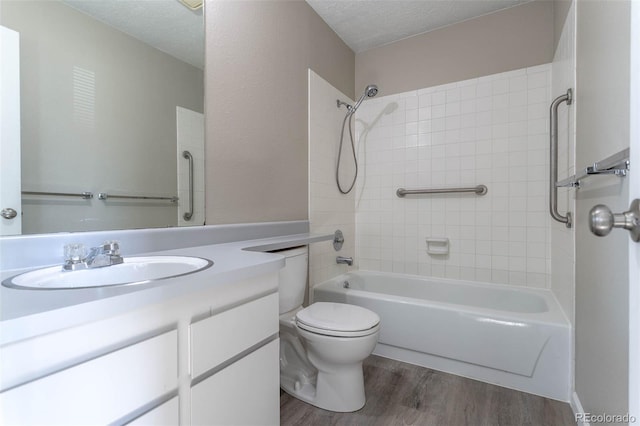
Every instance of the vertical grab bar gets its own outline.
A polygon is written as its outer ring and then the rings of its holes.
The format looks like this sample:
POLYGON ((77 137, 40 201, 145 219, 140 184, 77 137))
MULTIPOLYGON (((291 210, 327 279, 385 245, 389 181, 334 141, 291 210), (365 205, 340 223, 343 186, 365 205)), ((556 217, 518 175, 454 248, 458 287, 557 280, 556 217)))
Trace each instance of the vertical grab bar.
POLYGON ((190 221, 193 215, 194 206, 194 202, 193 195, 194 197, 193 178, 194 171, 193 166, 193 157, 190 152, 185 150, 182 154, 183 158, 187 159, 189 162, 189 211, 184 213, 183 217, 185 221, 190 221))
POLYGON ((568 106, 572 104, 572 89, 568 89, 566 94, 559 96, 551 103, 550 110, 550 172, 549 203, 551 217, 555 220, 561 223, 565 223, 567 228, 572 228, 572 217, 570 212, 567 212, 565 217, 558 212, 557 193, 558 189, 556 185, 558 178, 558 116, 558 107, 562 102, 566 102, 568 106))

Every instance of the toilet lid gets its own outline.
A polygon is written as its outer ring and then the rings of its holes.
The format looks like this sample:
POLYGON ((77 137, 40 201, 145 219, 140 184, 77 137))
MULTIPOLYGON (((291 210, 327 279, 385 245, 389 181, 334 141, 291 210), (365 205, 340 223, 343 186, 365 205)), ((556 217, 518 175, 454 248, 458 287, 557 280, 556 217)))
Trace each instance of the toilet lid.
MULTIPOLYGON (((333 331, 337 335, 344 335, 350 333, 366 331, 370 330, 378 325, 380 321, 379 315, 367 309, 358 306, 340 303, 322 302, 317 302, 304 309, 297 312, 296 317, 296 322, 300 327, 313 332, 320 332, 323 334, 332 334, 333 331)), ((363 333, 356 333, 359 335, 363 333)))

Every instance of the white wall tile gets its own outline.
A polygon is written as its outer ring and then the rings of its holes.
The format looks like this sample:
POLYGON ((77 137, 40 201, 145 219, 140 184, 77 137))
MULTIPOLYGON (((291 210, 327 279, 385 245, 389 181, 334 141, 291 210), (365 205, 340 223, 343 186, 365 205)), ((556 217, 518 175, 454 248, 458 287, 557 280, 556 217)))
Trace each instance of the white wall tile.
POLYGON ((360 141, 359 156, 369 161, 357 182, 360 199, 354 202, 358 243, 356 257, 367 259, 359 266, 382 271, 392 271, 438 277, 458 278, 546 288, 550 283, 548 263, 551 251, 550 223, 546 215, 548 150, 546 136, 551 67, 549 64, 456 83, 408 92, 402 95, 377 98, 375 102, 363 102, 356 117, 375 117, 395 102, 399 105, 393 115, 393 127, 386 131, 370 129, 369 134, 395 136, 392 146, 376 155, 363 157, 370 150, 380 149, 372 140, 360 141), (473 186, 479 184, 488 185, 489 193, 483 197, 461 194, 397 198, 394 191, 400 187, 473 186), (450 239, 450 254, 446 257, 426 254, 426 237, 446 237, 450 239))
MULTIPOLYGON (((362 248, 369 247, 368 259, 356 259, 355 266, 337 265, 335 261, 336 255, 355 256, 356 246, 356 232, 355 191, 347 195, 341 194, 336 187, 335 178, 335 163, 337 156, 340 132, 345 110, 336 108, 335 99, 341 99, 350 103, 354 102, 310 70, 309 76, 309 216, 311 233, 332 233, 337 229, 341 229, 345 237, 345 244, 340 252, 335 252, 330 241, 310 245, 309 276, 309 284, 312 286, 356 267, 358 262, 369 268, 379 267, 379 252, 380 244, 376 245, 375 234, 376 227, 374 223, 368 228, 364 238, 370 245, 361 245, 362 248)), ((355 127, 361 143, 365 143, 368 150, 363 157, 368 159, 367 163, 375 163, 380 146, 390 146, 389 141, 397 127, 403 139, 405 124, 405 102, 396 101, 403 104, 394 113, 398 124, 394 127, 388 115, 378 121, 376 127, 371 129, 363 128, 359 123, 355 127)), ((355 189, 369 201, 362 204, 369 209, 376 209, 378 188, 367 187, 366 192, 359 188, 355 189)), ((347 172, 345 176, 352 176, 353 171, 348 150, 344 150, 343 163, 347 172)), ((358 220, 366 222, 366 215, 361 213, 358 220)), ((348 145, 348 135, 343 142, 348 145)), ((370 182, 379 183, 373 177, 370 182)), ((363 121, 372 120, 376 116, 368 116, 372 118, 363 121)))
MULTIPOLYGON (((550 286, 571 322, 574 320, 575 270, 575 241, 574 230, 566 228, 563 224, 553 221, 550 225, 550 239, 551 243, 549 251, 551 275, 550 280, 550 286)), ((569 87, 575 89, 576 58, 575 47, 575 33, 576 5, 573 1, 564 24, 551 67, 552 71, 551 97, 554 98, 566 92, 569 87)), ((575 164, 575 108, 563 104, 559 111, 558 153, 559 177, 562 178, 574 174, 575 164)), ((575 212, 575 190, 560 189, 558 193, 558 203, 560 212, 570 211, 575 212)), ((534 120, 542 118, 544 104, 530 104, 529 116, 534 120)), ((533 285, 540 286, 541 279, 536 275, 527 278, 533 285)), ((533 247, 537 258, 541 251, 541 248, 533 247)), ((533 78, 540 79, 535 70, 532 71, 533 78)), ((531 218, 540 224, 542 217, 531 218)), ((542 265, 536 265, 540 270, 542 265)))

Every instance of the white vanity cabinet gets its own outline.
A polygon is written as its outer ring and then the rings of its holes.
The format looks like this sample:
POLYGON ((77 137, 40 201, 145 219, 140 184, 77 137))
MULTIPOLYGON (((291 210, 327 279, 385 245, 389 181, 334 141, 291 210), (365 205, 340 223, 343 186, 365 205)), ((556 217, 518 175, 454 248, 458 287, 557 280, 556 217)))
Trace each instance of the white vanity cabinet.
POLYGON ((192 410, 191 417, 193 425, 257 425, 274 426, 279 424, 279 341, 276 339, 193 386, 191 392, 191 404, 192 410))
POLYGON ((196 322, 191 325, 191 371, 192 376, 191 399, 191 421, 193 425, 279 425, 279 341, 276 337, 278 332, 278 295, 275 293, 211 317, 196 322))
POLYGON ((129 426, 163 426, 178 425, 180 424, 179 417, 179 400, 177 396, 175 397, 137 418, 126 424, 129 426))
POLYGON ((178 350, 177 331, 173 330, 65 369, 0 393, 0 422, 7 425, 84 424, 109 424, 124 418, 171 393, 177 393, 178 379, 178 350))
POLYGON ((0 425, 82 425, 93 424, 180 425, 279 424, 279 368, 277 272, 194 293, 104 319, 10 343, 0 347, 0 425), (247 290, 240 296, 232 292, 239 286, 247 290))

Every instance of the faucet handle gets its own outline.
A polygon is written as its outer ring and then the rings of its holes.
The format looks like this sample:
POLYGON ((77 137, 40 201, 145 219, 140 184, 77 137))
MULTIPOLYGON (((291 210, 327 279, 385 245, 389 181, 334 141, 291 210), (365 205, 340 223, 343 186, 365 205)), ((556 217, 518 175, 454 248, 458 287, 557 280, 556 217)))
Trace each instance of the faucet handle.
POLYGON ((64 245, 64 256, 65 262, 70 263, 79 263, 83 261, 87 254, 87 251, 85 245, 80 243, 72 243, 64 245))
POLYGON ((64 258, 63 271, 71 271, 86 268, 85 260, 87 256, 87 251, 85 245, 80 243, 73 243, 64 245, 64 258))
POLYGON ((120 254, 119 251, 119 241, 113 240, 109 240, 104 242, 103 241, 102 248, 104 254, 117 256, 120 254))

